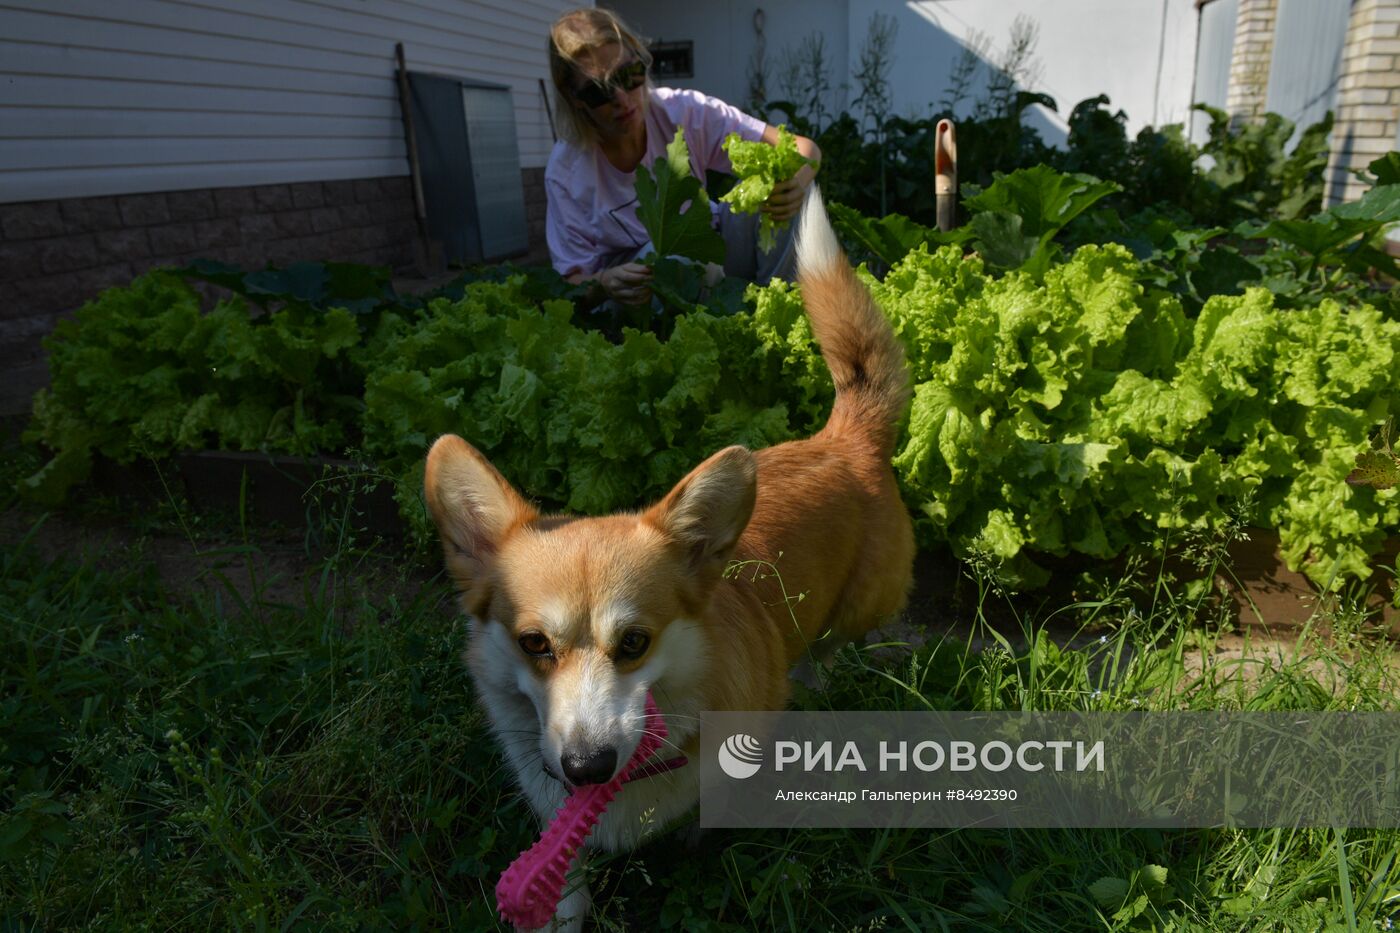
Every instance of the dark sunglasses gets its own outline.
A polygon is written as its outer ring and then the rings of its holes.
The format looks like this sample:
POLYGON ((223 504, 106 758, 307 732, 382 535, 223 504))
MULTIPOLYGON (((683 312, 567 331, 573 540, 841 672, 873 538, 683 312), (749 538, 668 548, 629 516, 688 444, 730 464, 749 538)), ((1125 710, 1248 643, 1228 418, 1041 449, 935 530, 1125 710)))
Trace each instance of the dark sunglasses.
POLYGON ((638 60, 616 69, 604 78, 589 81, 581 87, 574 90, 574 96, 588 107, 596 109, 612 102, 617 88, 630 92, 644 83, 647 75, 647 64, 638 60))

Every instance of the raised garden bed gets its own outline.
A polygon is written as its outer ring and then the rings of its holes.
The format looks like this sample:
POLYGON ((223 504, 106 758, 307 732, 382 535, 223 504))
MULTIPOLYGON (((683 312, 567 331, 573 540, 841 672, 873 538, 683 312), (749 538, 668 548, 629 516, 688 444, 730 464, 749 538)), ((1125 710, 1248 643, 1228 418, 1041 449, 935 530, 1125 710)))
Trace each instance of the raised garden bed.
MULTIPOLYGON (((1234 541, 1227 549, 1226 568, 1215 576, 1217 591, 1228 595, 1234 605, 1241 627, 1261 626, 1270 629, 1301 626, 1336 603, 1337 597, 1320 593, 1303 574, 1289 569, 1282 556, 1277 532, 1267 529, 1249 529, 1249 540, 1234 541)), ((1393 570, 1400 547, 1400 537, 1391 536, 1372 563, 1374 574, 1368 584, 1373 586, 1364 603, 1366 608, 1379 614, 1378 620, 1388 628, 1390 635, 1400 638, 1400 611, 1394 604, 1396 579, 1393 570)))
MULTIPOLYGON (((293 529, 326 524, 348 516, 354 528, 399 541, 409 534, 392 493, 392 481, 370 465, 343 459, 216 451, 182 454, 160 464, 144 461, 122 466, 102 459, 94 467, 94 486, 103 493, 156 501, 179 488, 194 508, 246 516, 258 523, 274 523, 293 529)), ((1335 606, 1337 597, 1321 593, 1303 574, 1286 567, 1276 530, 1253 528, 1227 546, 1224 566, 1215 574, 1215 591, 1229 599, 1241 630, 1258 628, 1278 637, 1302 626, 1335 606)), ((1400 552, 1400 536, 1391 536, 1373 562, 1374 573, 1364 605, 1393 636, 1400 637, 1400 609, 1394 605, 1396 578, 1391 571, 1400 552)), ((961 577, 957 563, 946 557, 935 561, 922 560, 915 566, 920 575, 911 612, 920 616, 954 604, 961 577)), ((1181 577, 1191 573, 1187 566, 1177 561, 1172 569, 1181 577)))
MULTIPOLYGON (((1400 330, 1391 293, 1349 267, 1340 245, 1358 247, 1400 212, 1400 184, 1380 184, 1363 199, 1303 225, 1331 246, 1314 254, 1280 245, 1294 227, 1237 229, 1244 242, 1270 242, 1270 265, 1224 287, 1201 251, 1219 229, 1168 230, 1179 248, 1144 259, 1119 245, 1085 246, 1070 254, 1055 239, 1068 218, 1082 216, 1116 186, 1040 167, 1003 177, 967 204, 979 213, 965 228, 939 235, 892 216, 876 220, 832 209, 842 232, 879 255, 889 272, 866 280, 905 345, 916 392, 893 459, 923 547, 986 556, 1018 590, 1049 584, 1064 559, 1107 568, 1123 553, 1172 544, 1186 528, 1210 538, 1244 522, 1277 528, 1286 557, 1320 589, 1358 588, 1378 570, 1375 543, 1400 526, 1400 501, 1386 483, 1345 484, 1360 456, 1388 448, 1396 401, 1400 330), (1231 295, 1268 272, 1270 287, 1231 295)), ((92 456, 168 458, 195 499, 212 482, 222 508, 284 523, 304 523, 332 486, 357 486, 367 470, 341 461, 281 456, 207 454, 208 464, 170 453, 181 450, 355 451, 391 476, 400 504, 414 500, 426 444, 446 431, 466 435, 529 497, 589 515, 660 496, 687 468, 726 443, 760 447, 813 432, 825 419, 832 390, 794 288, 778 283, 748 291, 746 313, 725 316, 671 308, 658 331, 607 333, 552 284, 512 273, 470 281, 428 303, 404 301, 345 267, 253 272, 199 267, 185 273, 232 288, 236 297, 206 310, 185 281, 168 275, 147 276, 90 303, 49 342, 54 386, 37 400, 32 434, 56 455, 22 484, 32 501, 53 506, 85 480, 92 456)), ((400 525, 382 488, 378 505, 333 507, 425 542, 432 532, 411 509, 400 525)), ((1271 546, 1255 561, 1265 592, 1291 592, 1271 546)))
POLYGON ((180 454, 162 462, 142 461, 124 465, 100 458, 94 464, 93 485, 99 492, 154 503, 180 490, 193 507, 247 517, 259 523, 274 523, 293 528, 327 524, 348 518, 355 529, 400 540, 407 532, 392 493, 392 482, 367 464, 327 457, 300 457, 252 452, 211 451, 180 454))

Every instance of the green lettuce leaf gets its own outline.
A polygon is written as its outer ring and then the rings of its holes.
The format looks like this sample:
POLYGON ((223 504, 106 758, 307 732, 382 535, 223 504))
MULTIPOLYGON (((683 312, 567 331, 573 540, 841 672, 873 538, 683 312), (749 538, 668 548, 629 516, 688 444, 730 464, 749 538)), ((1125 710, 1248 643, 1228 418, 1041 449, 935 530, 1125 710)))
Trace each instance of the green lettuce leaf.
MULTIPOLYGON (((781 125, 777 127, 779 139, 775 146, 762 141, 745 141, 736 133, 729 133, 723 144, 738 181, 720 200, 729 204, 734 211, 741 213, 757 213, 770 196, 776 185, 791 178, 804 166, 812 162, 798 152, 794 135, 781 125)), ((776 232, 778 227, 767 213, 760 220, 759 245, 765 252, 776 246, 776 232)))

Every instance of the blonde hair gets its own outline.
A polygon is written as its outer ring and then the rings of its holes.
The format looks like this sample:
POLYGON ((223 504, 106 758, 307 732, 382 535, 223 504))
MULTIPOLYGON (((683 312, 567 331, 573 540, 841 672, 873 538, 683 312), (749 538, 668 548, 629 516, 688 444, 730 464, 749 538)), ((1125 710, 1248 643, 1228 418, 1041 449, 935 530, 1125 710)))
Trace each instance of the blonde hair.
MULTIPOLYGON (((604 46, 615 43, 630 51, 649 68, 653 60, 644 40, 610 10, 598 8, 580 8, 565 13, 556 20, 550 31, 548 46, 549 63, 554 92, 556 119, 565 138, 580 144, 592 144, 598 142, 598 130, 587 108, 580 107, 574 94, 574 81, 583 74, 578 65, 579 58, 604 46)), ((643 93, 643 107, 647 104, 652 85, 648 76, 643 93)))

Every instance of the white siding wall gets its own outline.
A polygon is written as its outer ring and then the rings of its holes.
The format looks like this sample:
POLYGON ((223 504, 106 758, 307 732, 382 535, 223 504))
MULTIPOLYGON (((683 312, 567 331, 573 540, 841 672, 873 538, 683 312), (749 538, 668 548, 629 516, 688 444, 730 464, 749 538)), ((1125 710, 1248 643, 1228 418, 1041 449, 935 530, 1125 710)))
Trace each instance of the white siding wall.
POLYGON ((777 79, 778 62, 785 46, 796 47, 813 32, 823 37, 825 58, 829 66, 831 87, 826 96, 827 109, 842 110, 848 98, 848 18, 845 0, 707 0, 702 3, 672 0, 609 0, 601 4, 615 10, 647 39, 659 41, 693 41, 695 76, 688 79, 666 79, 666 85, 697 89, 740 107, 747 102, 749 83, 748 71, 757 41, 753 15, 760 7, 764 13, 765 56, 768 66, 768 99, 778 99, 784 96, 777 79))
MULTIPOLYGON (((946 85, 952 62, 918 55, 918 48, 950 37, 963 46, 975 31, 991 38, 991 59, 995 62, 1007 43, 1013 22, 1021 15, 1035 23, 1038 37, 1034 55, 1041 65, 1041 79, 1031 90, 1047 93, 1057 101, 1058 113, 1039 110, 1047 143, 1061 140, 1072 108, 1081 100, 1105 93, 1111 98, 1111 109, 1125 111, 1130 136, 1145 126, 1184 122, 1188 119, 1196 33, 1196 15, 1193 0, 1018 0, 972 3, 961 0, 924 0, 894 5, 885 0, 852 0, 852 32, 863 36, 870 13, 897 5, 907 11, 899 15, 900 39, 894 74, 896 89, 923 81, 923 99, 938 99, 946 85)), ((853 55, 858 53, 859 44, 852 40, 853 55)))
MULTIPOLYGON (((1062 139, 1068 113, 1079 100, 1107 92, 1114 108, 1126 111, 1130 134, 1147 125, 1188 120, 1198 20, 1193 0, 836 0, 608 0, 610 5, 651 38, 694 41, 695 78, 674 84, 695 87, 741 105, 747 88, 746 69, 755 42, 752 14, 760 6, 766 13, 766 53, 771 66, 786 46, 796 47, 808 33, 822 32, 833 68, 831 101, 838 107, 859 94, 851 80, 872 13, 894 17, 899 29, 892 72, 895 112, 901 115, 929 115, 930 105, 943 97, 952 65, 971 34, 978 31, 991 38, 994 54, 1005 46, 1010 26, 1019 13, 1028 16, 1040 26, 1036 56, 1044 67, 1039 89, 1056 98, 1060 111, 1031 117, 1050 143, 1062 139)), ((779 96, 770 79, 770 97, 779 96)))
POLYGON ((580 4, 569 0, 7 0, 0 7, 0 203, 70 197, 408 174, 394 74, 394 43, 403 41, 408 67, 511 85, 522 167, 542 167, 553 143, 537 80, 548 77, 544 51, 548 26, 560 11, 580 4))

